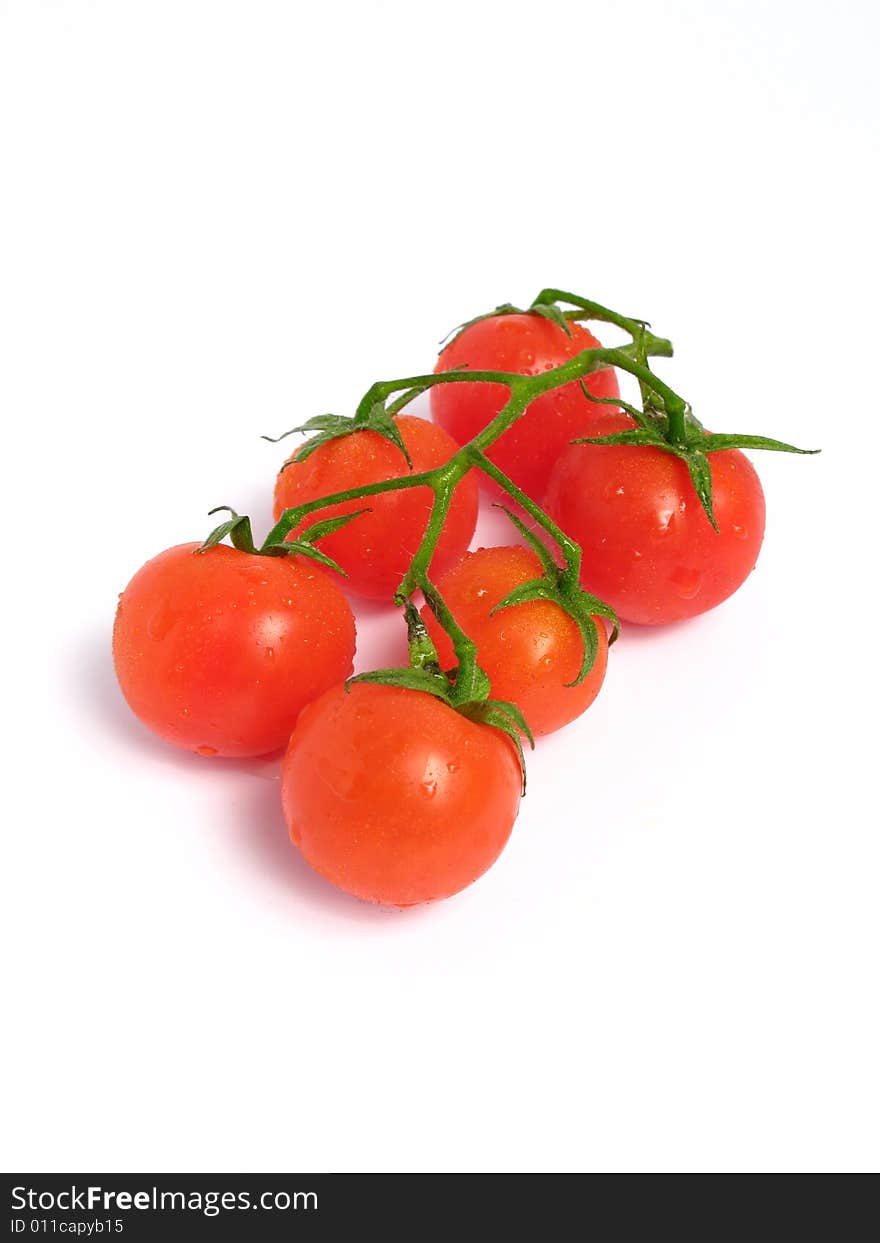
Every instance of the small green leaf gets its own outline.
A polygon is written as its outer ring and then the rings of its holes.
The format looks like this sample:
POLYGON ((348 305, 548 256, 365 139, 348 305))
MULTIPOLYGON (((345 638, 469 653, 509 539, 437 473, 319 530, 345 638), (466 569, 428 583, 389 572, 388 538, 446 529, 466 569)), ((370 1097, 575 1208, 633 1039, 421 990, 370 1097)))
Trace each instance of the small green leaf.
MULTIPOLYGON (((281 471, 285 470, 295 463, 305 463, 318 449, 354 429, 348 427, 344 430, 336 431, 327 430, 309 439, 282 465, 281 471)), ((351 420, 346 420, 347 424, 351 420)))
POLYGON ((459 707, 458 711, 469 719, 499 730, 509 737, 515 746, 520 765, 522 777, 522 792, 524 797, 526 791, 526 763, 521 738, 521 733, 525 734, 533 748, 534 741, 530 731, 520 711, 513 705, 500 701, 488 700, 484 702, 470 704, 459 707))
POLYGON ((579 606, 585 614, 592 617, 600 616, 611 622, 611 633, 608 638, 609 647, 618 639, 620 632, 619 620, 615 610, 599 598, 585 591, 581 591, 579 601, 579 606))
POLYGON ((494 310, 479 315, 459 325, 448 333, 440 342, 441 352, 468 328, 481 321, 501 315, 526 313, 509 303, 498 306, 494 310))
POLYGON ((639 428, 601 436, 578 438, 569 443, 576 444, 611 445, 651 445, 656 447, 669 448, 666 442, 657 437, 654 433, 646 429, 639 428))
POLYGON ((331 414, 312 416, 306 423, 289 430, 277 437, 271 437, 265 434, 260 437, 270 443, 278 443, 293 434, 300 433, 332 431, 336 428, 349 422, 345 416, 339 416, 331 414))
POLYGON ((561 328, 566 335, 571 339, 572 335, 570 324, 561 310, 556 304, 550 303, 543 303, 534 305, 530 309, 530 313, 538 315, 561 328))
POLYGON ((822 450, 805 450, 784 442, 769 438, 754 435, 720 434, 705 433, 701 446, 704 452, 709 453, 731 448, 767 450, 785 452, 803 455, 814 455, 822 450))
POLYGON ((219 506, 209 511, 209 516, 224 511, 231 513, 230 519, 216 527, 209 535, 197 551, 202 554, 219 544, 225 537, 229 536, 233 546, 241 551, 253 554, 257 552, 252 535, 250 520, 248 516, 238 514, 235 510, 228 506, 219 506))
MULTIPOLYGON (((303 424, 276 438, 265 436, 261 437, 273 444, 296 432, 306 433, 313 432, 318 433, 307 440, 281 467, 282 472, 294 462, 303 463, 324 444, 363 430, 371 430, 382 436, 402 452, 409 468, 413 471, 413 464, 398 427, 383 401, 377 401, 363 414, 351 417, 328 414, 315 416, 303 424)), ((413 390, 409 390, 395 404, 394 414, 426 388, 417 385, 413 390)))
POLYGON ((358 510, 319 521, 311 525, 297 537, 299 541, 311 543, 334 533, 364 513, 372 512, 366 507, 358 510))
POLYGON ((266 546, 260 551, 265 555, 275 555, 304 556, 316 562, 346 578, 348 577, 347 572, 333 559, 312 544, 298 540, 291 540, 283 543, 266 546))
POLYGON ((412 460, 401 435, 398 425, 382 406, 373 406, 369 419, 357 430, 371 430, 382 436, 400 450, 404 457, 410 470, 414 469, 412 460))
POLYGON ((346 682, 346 689, 358 682, 371 684, 386 685, 430 694, 449 704, 450 681, 442 674, 433 674, 423 668, 402 667, 370 671, 350 678, 346 682))
POLYGON ((572 688, 582 683, 593 668, 598 652, 598 636, 596 623, 589 614, 582 614, 578 611, 570 613, 578 628, 582 640, 583 654, 581 666, 577 677, 565 686, 572 688))
POLYGON ((558 603, 558 593, 553 584, 544 578, 529 581, 514 588, 498 603, 490 611, 490 616, 503 609, 517 605, 539 600, 551 600, 558 603))
POLYGON ((511 719, 521 734, 526 737, 531 749, 534 749, 535 743, 534 736, 523 714, 517 705, 509 701, 490 699, 485 703, 490 709, 499 711, 511 719))
POLYGON ((708 457, 699 449, 691 449, 679 455, 683 457, 686 463, 697 495, 714 530, 718 533, 718 527, 715 518, 712 505, 712 479, 711 468, 708 457))

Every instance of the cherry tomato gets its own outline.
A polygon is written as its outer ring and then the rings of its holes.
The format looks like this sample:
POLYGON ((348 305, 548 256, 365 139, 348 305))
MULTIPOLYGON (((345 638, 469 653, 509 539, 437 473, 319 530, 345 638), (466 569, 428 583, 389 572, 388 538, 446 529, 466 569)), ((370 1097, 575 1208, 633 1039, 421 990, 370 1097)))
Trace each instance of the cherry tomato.
MULTIPOLYGON (((603 683, 607 664, 607 637, 603 621, 597 617, 599 649, 591 671, 578 686, 569 685, 578 677, 583 658, 583 642, 576 622, 558 605, 545 599, 513 605, 490 615, 492 610, 513 588, 542 575, 539 558, 528 548, 513 546, 485 548, 469 553, 438 582, 437 587, 462 629, 477 645, 479 663, 490 678, 493 697, 517 704, 535 736, 550 733, 576 718, 593 702, 603 683)), ((454 666, 455 660, 451 642, 426 605, 421 609, 444 670, 454 666)))
POLYGON ((329 576, 305 558, 257 556, 220 544, 201 554, 197 542, 172 547, 144 564, 120 596, 113 634, 113 652, 117 678, 128 704, 144 724, 168 742, 206 756, 256 756, 281 750, 287 743, 300 711, 308 702, 350 674, 355 648, 355 623, 349 604, 329 576))
POLYGON ((356 683, 347 690, 341 686, 331 690, 301 713, 282 765, 282 798, 290 835, 309 863, 333 884, 363 900, 403 907, 450 896, 473 882, 491 866, 506 843, 519 808, 523 775, 512 743, 502 732, 464 717, 430 694, 383 685, 356 683))
MULTIPOLYGON (((467 365, 472 369, 495 370, 532 376, 552 369, 586 349, 601 345, 588 330, 572 322, 570 338, 559 326, 533 313, 491 316, 466 327, 441 353, 434 371, 440 372, 467 365)), ((596 411, 617 411, 616 407, 592 404, 575 381, 536 399, 521 418, 489 449, 487 456, 531 497, 538 501, 544 493, 553 464, 572 439, 582 435, 587 424, 598 417, 596 411)), ((430 390, 433 419, 461 444, 468 442, 491 421, 507 401, 509 389, 497 383, 457 383, 438 385, 430 390)), ((615 371, 607 368, 589 375, 584 382, 596 397, 619 397, 619 390, 615 371)))
MULTIPOLYGON (((719 530, 715 533, 697 496, 684 461, 654 447, 571 445, 554 468, 544 507, 583 550, 582 582, 586 588, 611 604, 622 619, 641 624, 661 624, 693 617, 720 604, 738 589, 755 566, 764 534, 765 506, 760 480, 750 461, 737 449, 710 453, 714 511, 719 530)), ((608 434, 608 422, 587 432, 591 435, 608 434)), ((619 428, 629 425, 621 418, 619 428)))
MULTIPOLYGON (((426 526, 434 497, 427 487, 391 492, 327 507, 311 514, 302 526, 366 507, 370 509, 337 532, 322 539, 321 548, 349 574, 345 584, 356 594, 375 599, 390 599, 406 573, 426 526)), ((364 430, 327 442, 300 463, 296 453, 288 460, 292 463, 279 473, 275 490, 275 520, 284 509, 365 484, 404 476, 410 471, 400 449, 375 431, 364 430)), ((456 490, 432 563, 432 573, 439 574, 461 556, 474 534, 478 504, 477 482, 472 474, 464 477, 456 490)), ((444 464, 459 447, 445 431, 426 420, 402 414, 395 419, 416 473, 444 464)))

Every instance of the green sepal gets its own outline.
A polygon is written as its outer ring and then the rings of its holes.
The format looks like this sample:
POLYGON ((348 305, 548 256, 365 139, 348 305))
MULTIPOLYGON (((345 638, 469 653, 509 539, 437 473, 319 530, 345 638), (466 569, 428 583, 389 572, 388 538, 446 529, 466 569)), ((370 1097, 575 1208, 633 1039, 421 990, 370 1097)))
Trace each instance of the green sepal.
POLYGON ((385 402, 377 401, 364 413, 348 416, 329 414, 315 416, 302 425, 291 429, 278 437, 262 436, 271 443, 277 443, 295 433, 317 432, 299 448, 281 468, 285 469, 294 462, 304 462, 318 449, 326 444, 359 431, 370 430, 383 437, 401 451, 411 471, 414 465, 393 416, 420 393, 424 388, 404 394, 405 401, 399 397, 390 410, 386 409, 385 402))
POLYGON ((754 435, 722 434, 704 433, 703 451, 707 453, 735 448, 742 449, 754 449, 784 452, 802 455, 817 455, 822 450, 808 450, 799 448, 788 443, 769 438, 754 435))
POLYGON ((531 749, 534 749, 534 737, 522 713, 517 706, 506 701, 488 699, 459 706, 457 710, 468 719, 500 730, 514 743, 519 761, 522 775, 522 795, 526 795, 527 783, 525 757, 521 736, 525 736, 531 749))
POLYGON ((273 540, 270 535, 258 549, 254 543, 249 516, 239 514, 229 506, 219 506, 209 511, 209 516, 221 511, 226 511, 232 516, 213 530, 196 552, 203 553, 216 546, 228 535, 233 546, 240 551, 259 556, 305 556, 347 578, 347 573, 337 562, 315 546, 315 541, 338 530, 369 510, 365 508, 314 523, 294 539, 273 540))
POLYGON ((545 578, 531 580, 516 587, 490 610, 490 616, 500 610, 520 604, 540 600, 557 602, 558 590, 545 578))
MULTIPOLYGON (((306 460, 321 446, 347 433, 350 427, 351 420, 347 417, 331 414, 325 414, 312 417, 305 423, 289 430, 277 437, 263 435, 261 438, 273 444, 279 443, 287 437, 296 433, 306 434, 314 432, 318 432, 296 451, 291 460, 302 462, 306 460)), ((284 463, 283 469, 290 463, 284 463)))
POLYGON ((711 466, 708 457, 699 449, 692 448, 679 454, 685 461, 696 493, 713 528, 717 533, 719 529, 714 515, 713 504, 713 492, 711 466))
POLYGON ((340 529, 364 513, 369 512, 368 507, 359 510, 319 521, 310 526, 295 538, 272 542, 266 541, 260 551, 265 555, 297 555, 306 557, 337 573, 344 578, 348 577, 347 573, 338 562, 316 547, 314 541, 331 534, 340 529))
POLYGON ((535 304, 529 308, 529 313, 538 315, 561 328, 565 335, 571 338, 572 334, 570 323, 560 308, 554 303, 547 304, 535 304))
POLYGON ((371 511, 369 507, 365 507, 358 510, 321 520, 311 525, 297 537, 298 542, 311 543, 334 533, 339 530, 358 517, 371 511))
POLYGON ((611 445, 640 446, 653 446, 666 449, 668 451, 674 451, 670 445, 661 437, 646 428, 636 428, 594 437, 585 437, 577 438, 569 443, 576 444, 586 444, 604 446, 611 445))
POLYGON ((229 536, 233 546, 242 551, 254 554, 258 551, 254 543, 249 516, 239 514, 230 506, 219 506, 209 511, 209 517, 221 511, 228 512, 231 516, 228 520, 217 526, 208 536, 196 552, 204 553, 217 545, 224 539, 229 536))
POLYGON ((499 316, 513 314, 525 314, 523 310, 510 303, 506 303, 498 306, 493 310, 478 315, 460 324, 449 332, 439 343, 441 352, 468 328, 481 321, 499 316))
MULTIPOLYGON (((571 444, 650 446, 675 455, 685 462, 696 493, 709 521, 717 533, 718 528, 713 509, 711 468, 708 454, 729 449, 758 449, 806 455, 817 454, 820 450, 806 450, 775 439, 753 435, 708 433, 687 406, 683 443, 674 442, 670 436, 668 415, 656 409, 646 409, 638 414, 639 427, 602 436, 577 438, 571 444)), ((628 408, 633 417, 637 417, 632 407, 628 408)))
POLYGON ((450 688, 449 679, 443 674, 434 674, 423 668, 400 667, 369 671, 349 678, 345 684, 347 689, 354 683, 364 683, 393 686, 398 688, 425 692, 443 700, 450 708, 449 693, 450 688))
MULTIPOLYGON (((372 430, 387 440, 400 450, 404 457, 410 470, 414 470, 412 460, 400 433, 399 428, 383 402, 375 402, 364 419, 356 417, 348 430, 337 433, 337 435, 345 435, 358 430, 372 430)), ((409 401, 418 395, 418 391, 411 396, 406 394, 409 401)), ((398 398, 397 406, 398 410, 403 408, 398 398)))
POLYGON ((502 509, 539 558, 544 572, 543 576, 519 585, 490 610, 490 616, 502 609, 537 600, 543 600, 556 604, 576 623, 582 640, 583 656, 579 674, 570 687, 578 685, 586 678, 593 666, 598 652, 598 635, 594 616, 603 616, 611 622, 612 628, 609 645, 616 641, 619 633, 619 624, 615 611, 608 604, 582 589, 566 570, 558 565, 544 543, 513 513, 505 506, 496 502, 496 507, 502 509))

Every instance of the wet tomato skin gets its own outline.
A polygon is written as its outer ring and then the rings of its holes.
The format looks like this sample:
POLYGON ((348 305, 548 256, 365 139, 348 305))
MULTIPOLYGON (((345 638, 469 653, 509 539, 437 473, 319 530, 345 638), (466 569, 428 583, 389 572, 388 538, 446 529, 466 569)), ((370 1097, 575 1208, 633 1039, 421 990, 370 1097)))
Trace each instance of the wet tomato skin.
MULTIPOLYGON (((756 564, 764 534, 765 502, 759 478, 750 461, 737 449, 709 454, 713 484, 713 505, 719 532, 712 528, 696 494, 684 462, 663 450, 641 446, 575 446, 567 450, 554 469, 545 501, 545 509, 583 549, 583 586, 612 605, 622 620, 651 626, 687 619, 716 607, 740 587, 756 564)), ((589 434, 605 434, 605 427, 589 434)))
MULTIPOLYGON (((572 686, 580 671, 584 649, 577 624, 554 602, 539 600, 511 606, 491 615, 491 610, 516 587, 542 575, 539 559, 530 549, 518 546, 484 548, 468 553, 438 581, 438 589, 466 634, 476 643, 479 663, 490 678, 493 697, 517 704, 534 734, 543 735, 562 727, 584 712, 598 694, 606 673, 608 645, 604 621, 597 619, 599 646, 594 666, 580 685, 572 686)), ((421 612, 436 646, 442 667, 449 670, 455 663, 452 643, 426 605, 421 612)))
MULTIPOLYGON (((321 549, 347 572, 346 589, 367 598, 390 600, 409 566, 425 530, 432 504, 432 493, 427 486, 382 494, 323 508, 309 515, 302 527, 329 517, 366 508, 370 510, 321 542, 321 549)), ((300 463, 295 453, 276 479, 274 512, 277 521, 284 509, 365 484, 401 477, 410 472, 400 449, 376 432, 365 430, 325 443, 300 463)), ((432 573, 439 574, 456 560, 466 548, 475 530, 479 493, 472 473, 459 482, 432 563, 432 573)), ((425 420, 401 414, 396 421, 416 473, 444 464, 460 447, 440 428, 425 420)))
POLYGON ((365 901, 404 907, 451 896, 472 883, 491 866, 508 840, 521 798, 521 770, 512 742, 499 731, 468 720, 429 693, 355 682, 348 691, 342 686, 332 689, 302 712, 282 764, 282 801, 291 839, 318 872, 339 888, 365 901))
MULTIPOLYGON (((558 326, 535 314, 514 314, 488 317, 467 327, 442 351, 435 367, 437 373, 460 366, 534 376, 560 365, 584 350, 598 347, 600 343, 586 328, 572 322, 570 337, 558 326)), ((596 405, 587 399, 576 381, 537 398, 522 417, 488 450, 487 456, 531 497, 539 501, 544 492, 554 463, 573 438, 585 434, 582 428, 608 410, 616 412, 618 407, 596 405)), ((434 420, 462 445, 473 438, 498 414, 508 397, 509 389, 501 384, 456 382, 431 388, 431 407, 434 420)), ((585 384, 596 397, 619 397, 619 388, 614 370, 606 368, 586 376, 585 384)), ((499 491, 493 482, 484 480, 491 492, 499 491)))
POLYGON ((222 544, 200 554, 197 542, 172 547, 145 563, 120 596, 113 632, 113 655, 118 682, 131 709, 147 727, 171 744, 208 756, 242 757, 269 754, 284 749, 302 707, 351 673, 355 645, 355 623, 349 604, 330 576, 304 558, 254 556, 222 544))

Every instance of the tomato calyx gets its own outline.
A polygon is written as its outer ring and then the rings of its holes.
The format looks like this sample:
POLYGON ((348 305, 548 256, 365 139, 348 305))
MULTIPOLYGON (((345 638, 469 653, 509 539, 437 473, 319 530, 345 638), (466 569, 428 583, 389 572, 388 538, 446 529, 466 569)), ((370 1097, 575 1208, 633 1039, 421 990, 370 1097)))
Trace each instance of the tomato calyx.
MULTIPOLYGON (((708 454, 729 449, 759 449, 805 455, 815 454, 821 451, 804 449, 767 437, 745 434, 717 434, 706 431, 693 415, 688 403, 682 403, 680 409, 670 409, 668 403, 649 402, 641 411, 626 402, 616 399, 616 405, 623 407, 638 425, 634 428, 601 436, 577 438, 572 444, 648 446, 656 448, 680 458, 687 466, 696 494, 714 530, 719 531, 713 508, 712 474, 708 454)), ((586 395, 593 400, 586 388, 586 395)))
POLYGON ((500 316, 532 314, 539 316, 556 325, 571 339, 571 322, 594 320, 612 324, 624 330, 635 340, 641 340, 647 355, 672 357, 673 349, 671 342, 652 333, 647 321, 622 315, 596 302, 562 290, 545 287, 527 308, 522 308, 510 303, 501 304, 493 310, 476 316, 454 328, 440 343, 442 351, 463 332, 478 322, 500 316))
POLYGON ((619 636, 619 622, 615 610, 599 598, 582 589, 579 584, 577 571, 572 575, 570 565, 560 567, 543 541, 503 504, 495 502, 495 507, 501 509, 514 525, 541 563, 543 574, 516 587, 491 610, 490 616, 502 609, 537 600, 545 600, 556 604, 575 622, 581 637, 583 648, 582 663, 577 677, 566 687, 574 687, 582 683, 593 668, 599 649, 598 629, 595 617, 600 616, 606 618, 612 627, 608 642, 610 647, 619 636))
POLYGON ((347 578, 347 573, 337 562, 314 545, 316 541, 333 533, 369 510, 365 508, 314 523, 292 540, 278 536, 275 527, 259 548, 254 541, 250 519, 247 515, 240 515, 229 506, 219 506, 209 511, 209 516, 221 512, 228 512, 231 516, 212 531, 196 551, 196 555, 205 553, 228 537, 232 546, 240 551, 253 555, 264 556, 304 556, 347 578))
POLYGON ((334 440, 345 437, 360 431, 372 431, 386 439, 402 453, 410 470, 414 469, 412 460, 394 417, 428 387, 417 383, 390 402, 386 399, 372 398, 361 403, 353 416, 342 416, 329 413, 312 417, 305 423, 275 437, 263 435, 262 439, 274 444, 295 433, 316 433, 281 467, 282 471, 294 461, 303 462, 322 446, 334 440))
POLYGON ((461 630, 436 588, 426 577, 421 577, 420 584, 425 599, 438 621, 451 637, 458 664, 447 673, 441 669, 436 648, 415 604, 408 598, 403 603, 409 643, 409 666, 374 670, 349 678, 345 688, 359 682, 386 685, 431 694, 466 718, 499 730, 509 737, 515 746, 521 768, 524 795, 526 791, 526 769, 522 737, 534 748, 534 737, 520 709, 511 702, 490 698, 490 679, 476 661, 476 646, 461 630))

